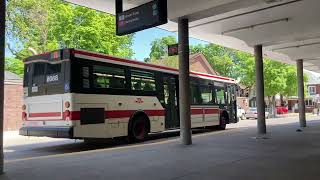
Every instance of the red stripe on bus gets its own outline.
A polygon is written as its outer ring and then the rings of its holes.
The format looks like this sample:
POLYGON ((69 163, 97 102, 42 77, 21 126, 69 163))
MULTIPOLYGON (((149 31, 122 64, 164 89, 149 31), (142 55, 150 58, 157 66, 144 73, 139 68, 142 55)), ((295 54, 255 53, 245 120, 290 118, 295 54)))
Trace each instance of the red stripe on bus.
MULTIPOLYGON (((178 69, 171 68, 169 67, 161 66, 153 64, 149 64, 137 61, 124 59, 111 56, 99 54, 88 52, 83 51, 75 50, 74 53, 87 56, 91 56, 93 57, 107 59, 115 61, 122 62, 126 63, 139 65, 151 67, 160 69, 165 70, 173 71, 178 72, 178 69)), ((219 79, 222 80, 234 81, 233 82, 236 80, 230 78, 218 76, 206 74, 194 72, 190 72, 190 74, 192 74, 206 77, 219 79)))
POLYGON ((30 112, 29 117, 56 117, 61 116, 61 113, 59 112, 48 112, 44 113, 31 113, 30 112))
MULTIPOLYGON (((114 110, 112 111, 105 111, 105 114, 106 118, 112 119, 117 118, 129 118, 137 111, 135 110, 114 110)), ((192 115, 207 114, 218 114, 220 110, 218 109, 191 109, 191 113, 192 115)), ((31 113, 30 112, 29 117, 54 117, 61 116, 61 113, 59 112, 49 112, 45 113, 31 113)), ((142 112, 144 112, 149 116, 165 116, 165 110, 145 110, 142 112)), ((70 120, 80 120, 80 111, 71 111, 69 117, 70 120)), ((66 115, 67 114, 63 113, 63 117, 64 117, 62 120, 66 119, 66 115)))
POLYGON ((191 113, 192 115, 196 115, 203 114, 203 109, 191 109, 191 113))
POLYGON ((218 109, 205 109, 205 114, 216 114, 220 113, 220 110, 218 109))
POLYGON ((191 109, 191 114, 194 115, 209 114, 217 114, 221 111, 218 109, 208 109, 204 108, 202 109, 191 109))

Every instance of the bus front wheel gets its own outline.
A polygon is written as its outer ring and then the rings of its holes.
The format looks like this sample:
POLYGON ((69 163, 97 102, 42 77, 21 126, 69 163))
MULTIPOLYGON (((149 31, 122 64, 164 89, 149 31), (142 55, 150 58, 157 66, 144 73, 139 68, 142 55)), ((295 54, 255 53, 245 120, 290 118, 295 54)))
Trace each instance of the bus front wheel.
POLYGON ((146 117, 142 116, 137 116, 139 117, 134 118, 131 124, 129 131, 129 141, 132 142, 140 142, 145 141, 148 137, 149 130, 148 125, 148 119, 146 117))

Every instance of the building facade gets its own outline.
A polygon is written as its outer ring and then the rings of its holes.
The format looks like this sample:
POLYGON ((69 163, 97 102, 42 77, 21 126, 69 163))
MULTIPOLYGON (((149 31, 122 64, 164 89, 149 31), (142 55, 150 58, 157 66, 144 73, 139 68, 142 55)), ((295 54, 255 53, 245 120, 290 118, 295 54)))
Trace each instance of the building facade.
POLYGON ((13 131, 17 130, 21 127, 22 123, 21 113, 21 109, 23 101, 23 83, 22 78, 21 78, 17 75, 7 71, 5 72, 4 93, 4 131, 13 131))

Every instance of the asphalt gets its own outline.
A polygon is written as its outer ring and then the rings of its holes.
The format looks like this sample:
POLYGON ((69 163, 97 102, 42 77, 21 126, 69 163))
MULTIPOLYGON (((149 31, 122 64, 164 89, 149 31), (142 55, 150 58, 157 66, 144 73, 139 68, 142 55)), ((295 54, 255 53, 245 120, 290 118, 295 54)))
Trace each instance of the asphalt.
POLYGON ((308 127, 303 129, 301 133, 297 131, 298 123, 286 123, 268 126, 268 139, 256 139, 256 127, 250 127, 230 128, 225 131, 217 131, 200 134, 196 134, 193 138, 193 144, 189 146, 180 145, 179 139, 173 138, 169 140, 151 143, 135 144, 126 146, 70 153, 20 159, 5 162, 5 174, 0 177, 0 179, 47 180, 74 180, 78 179, 111 180, 123 180, 127 179, 134 180, 176 180, 180 179, 193 180, 202 180, 211 179, 223 180, 227 179, 248 180, 313 180, 320 179, 320 172, 319 168, 320 156, 320 121, 314 120, 308 122, 308 127))

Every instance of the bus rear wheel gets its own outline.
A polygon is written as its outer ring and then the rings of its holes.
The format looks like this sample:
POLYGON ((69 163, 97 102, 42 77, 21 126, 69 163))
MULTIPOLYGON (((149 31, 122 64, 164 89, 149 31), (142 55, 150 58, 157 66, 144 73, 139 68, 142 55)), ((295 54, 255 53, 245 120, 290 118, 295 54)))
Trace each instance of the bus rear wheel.
POLYGON ((226 129, 227 119, 225 116, 226 115, 222 115, 220 118, 220 123, 218 127, 220 130, 225 130, 226 129))
POLYGON ((135 117, 131 125, 129 132, 129 141, 132 142, 141 142, 147 140, 148 136, 148 121, 145 117, 141 116, 135 117))

